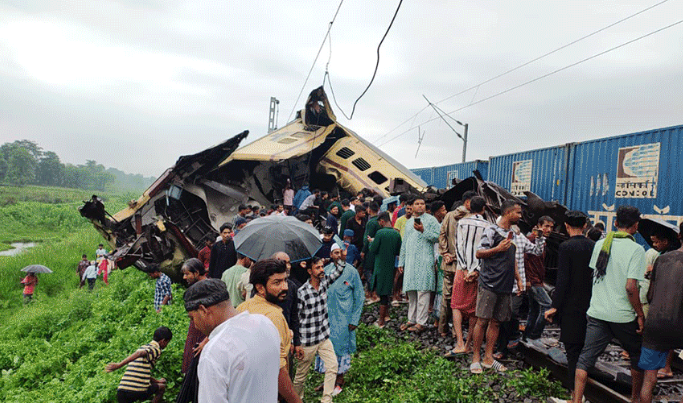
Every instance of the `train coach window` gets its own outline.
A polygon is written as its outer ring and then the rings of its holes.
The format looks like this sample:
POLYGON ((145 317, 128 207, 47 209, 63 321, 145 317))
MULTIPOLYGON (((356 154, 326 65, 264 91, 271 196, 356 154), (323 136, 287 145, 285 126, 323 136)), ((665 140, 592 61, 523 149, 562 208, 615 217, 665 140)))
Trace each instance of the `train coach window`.
POLYGON ((377 184, 382 184, 388 180, 386 177, 379 172, 375 171, 367 176, 377 184))
POLYGON ((370 168, 371 166, 367 161, 362 158, 358 158, 354 160, 353 159, 352 164, 362 171, 364 171, 370 168))
POLYGON ((343 147, 336 152, 336 155, 342 158, 347 159, 355 154, 356 153, 352 150, 346 147, 343 147))

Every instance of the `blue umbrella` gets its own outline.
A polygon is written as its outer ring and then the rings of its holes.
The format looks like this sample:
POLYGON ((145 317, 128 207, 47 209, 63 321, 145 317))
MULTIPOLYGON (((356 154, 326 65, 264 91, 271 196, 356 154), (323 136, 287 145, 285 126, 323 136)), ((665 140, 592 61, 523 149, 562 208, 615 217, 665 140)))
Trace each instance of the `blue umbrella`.
POLYGON ((235 235, 234 240, 236 251, 255 261, 271 257, 274 253, 282 251, 288 254, 292 262, 306 260, 312 257, 322 245, 320 235, 314 227, 291 216, 282 216, 274 215, 253 220, 235 235))

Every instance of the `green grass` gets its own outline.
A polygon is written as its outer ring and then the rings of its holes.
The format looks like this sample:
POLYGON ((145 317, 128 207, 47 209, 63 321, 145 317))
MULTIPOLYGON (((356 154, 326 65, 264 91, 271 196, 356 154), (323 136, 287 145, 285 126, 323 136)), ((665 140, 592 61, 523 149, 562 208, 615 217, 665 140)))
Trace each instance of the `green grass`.
MULTIPOLYGON (((92 194, 92 192, 74 189, 39 187, 34 186, 18 187, 0 186, 0 250, 11 249, 10 242, 47 242, 62 239, 82 229, 93 227, 87 219, 80 216, 78 209, 92 194)), ((131 194, 105 194, 101 195, 109 212, 113 214, 124 207, 127 201, 138 196, 131 194)))
POLYGON ((102 238, 91 226, 74 230, 71 234, 58 239, 53 239, 28 250, 16 256, 8 257, 0 257, 0 308, 16 308, 22 304, 22 292, 23 288, 20 283, 24 273, 20 271, 23 267, 33 264, 42 264, 54 271, 50 274, 39 274, 39 282, 33 297, 37 299, 46 299, 59 296, 64 292, 74 288, 79 283, 76 267, 83 253, 94 256, 94 251, 102 238))
MULTIPOLYGON (((116 402, 116 388, 124 370, 119 370, 113 373, 104 373, 106 363, 121 361, 141 345, 149 342, 155 329, 160 326, 167 326, 173 331, 174 337, 157 362, 153 376, 166 378, 168 382, 167 401, 172 401, 180 386, 180 365, 189 320, 180 302, 167 307, 158 315, 153 307, 154 282, 138 270, 116 271, 110 275, 110 286, 104 286, 99 280, 94 292, 69 288, 53 298, 39 298, 35 303, 15 309, 14 315, 4 321, 0 331, 0 402, 22 403, 35 402, 116 402)), ((174 285, 174 295, 182 295, 180 290, 174 285)))

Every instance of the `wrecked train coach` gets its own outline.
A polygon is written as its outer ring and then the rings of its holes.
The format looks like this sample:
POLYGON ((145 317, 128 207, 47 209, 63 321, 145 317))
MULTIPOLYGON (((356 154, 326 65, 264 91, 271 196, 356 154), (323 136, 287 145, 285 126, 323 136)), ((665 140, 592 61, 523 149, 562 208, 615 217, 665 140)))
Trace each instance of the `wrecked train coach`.
POLYGON ((95 195, 80 208, 81 215, 89 219, 113 249, 113 258, 120 269, 134 265, 141 270, 151 263, 156 263, 175 280, 180 280, 179 267, 185 259, 197 256, 206 239, 216 239, 221 224, 232 221, 240 204, 269 206, 280 201, 288 179, 296 190, 304 185, 337 194, 354 194, 363 190, 385 197, 393 194, 424 191, 426 184, 416 175, 355 133, 337 122, 323 88, 318 88, 309 95, 305 109, 298 112, 295 119, 284 127, 242 147, 238 147, 248 136, 247 130, 218 145, 193 155, 180 157, 174 166, 165 171, 139 199, 130 202, 127 208, 113 215, 108 214, 101 199, 95 195))

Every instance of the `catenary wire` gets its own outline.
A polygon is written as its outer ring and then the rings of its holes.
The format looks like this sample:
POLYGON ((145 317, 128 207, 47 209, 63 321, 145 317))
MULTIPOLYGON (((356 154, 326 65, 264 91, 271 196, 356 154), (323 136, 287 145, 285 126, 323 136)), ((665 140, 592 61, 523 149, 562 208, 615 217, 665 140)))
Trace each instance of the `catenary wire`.
MULTIPOLYGON (((474 89, 478 90, 480 86, 490 82, 546 57, 601 32, 654 8, 668 1, 669 0, 664 0, 657 3, 628 16, 597 30, 542 55, 486 80, 436 102, 437 105, 445 101, 474 89)), ((425 106, 412 116, 401 123, 375 140, 377 142, 387 136, 412 119, 416 117, 430 106, 425 106)), ((474 95, 470 103, 471 105, 474 100, 474 95)), ((412 126, 409 130, 415 129, 412 126)))
MULTIPOLYGON (((448 113, 449 115, 507 93, 565 70, 605 54, 655 34, 683 23, 683 19, 676 22, 626 42, 573 63, 540 76, 487 97, 454 110, 448 113)), ((378 145, 378 147, 396 139, 412 131, 416 127, 414 126, 405 131, 378 145)), ((439 118, 432 118, 419 124, 420 126, 438 119, 439 118)))

